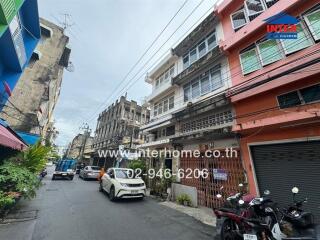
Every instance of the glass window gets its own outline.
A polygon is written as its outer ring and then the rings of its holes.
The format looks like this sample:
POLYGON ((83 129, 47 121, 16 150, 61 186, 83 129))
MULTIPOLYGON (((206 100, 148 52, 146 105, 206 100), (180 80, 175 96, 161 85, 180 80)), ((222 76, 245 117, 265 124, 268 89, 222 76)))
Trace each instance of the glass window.
POLYGON ((296 39, 282 39, 281 42, 284 48, 286 54, 289 54, 305 48, 311 45, 312 43, 311 41, 306 34, 303 29, 303 27, 300 22, 297 25, 297 30, 298 38, 296 39))
POLYGON ((174 96, 171 96, 169 99, 169 109, 175 108, 174 107, 174 96))
POLYGON ((301 96, 302 96, 305 103, 308 103, 316 101, 320 101, 320 84, 319 84, 317 85, 316 85, 302 89, 300 90, 301 96))
POLYGON ((191 64, 197 60, 197 50, 195 47, 194 49, 190 51, 190 64, 191 64))
POLYGON ((163 110, 163 104, 161 101, 158 105, 158 114, 162 114, 163 110))
POLYGON ((221 74, 221 70, 214 70, 216 71, 211 71, 211 76, 212 90, 215 90, 223 86, 221 74))
POLYGON ((208 50, 209 51, 214 48, 217 44, 216 43, 216 38, 215 33, 212 33, 212 34, 208 36, 207 40, 208 50))
POLYGON ((169 71, 166 72, 164 77, 165 81, 168 81, 169 79, 169 71))
POLYGON ((315 40, 320 40, 320 9, 319 9, 315 11, 306 15, 305 18, 305 19, 310 30, 315 40))
POLYGON ((198 45, 198 48, 199 58, 205 55, 206 53, 206 42, 204 41, 198 45))
POLYGON ((189 65, 189 55, 185 55, 187 56, 184 56, 183 61, 183 68, 186 69, 189 65))
POLYGON ((252 49, 247 51, 240 54, 240 58, 242 69, 242 71, 244 75, 252 72, 257 70, 261 68, 259 60, 255 48, 252 49))
POLYGON ((246 0, 245 3, 247 9, 248 15, 250 20, 252 20, 256 17, 261 13, 264 11, 264 7, 262 1, 263 0, 246 0))
POLYGON ((275 4, 275 3, 279 1, 277 0, 265 0, 267 7, 269 8, 275 4))
POLYGON ((299 105, 301 104, 301 100, 300 99, 297 91, 293 91, 295 92, 288 93, 277 97, 278 99, 280 109, 281 108, 287 108, 299 105))
POLYGON ((169 111, 168 110, 168 105, 169 101, 167 98, 165 101, 164 99, 163 106, 163 112, 169 111))
POLYGON ((156 81, 156 88, 159 86, 160 82, 159 77, 156 81))
POLYGON ((185 102, 191 100, 191 89, 189 84, 185 86, 184 89, 184 100, 185 102))
POLYGON ((202 95, 207 93, 210 92, 210 84, 209 77, 208 75, 206 76, 205 77, 201 79, 200 84, 201 82, 201 93, 202 95))
POLYGON ((160 85, 161 85, 164 79, 164 75, 161 75, 159 79, 160 83, 160 85))
POLYGON ((200 88, 198 79, 194 81, 191 86, 192 86, 192 98, 196 98, 196 97, 200 96, 200 88))
POLYGON ((262 42, 257 45, 258 47, 262 63, 263 66, 274 62, 279 60, 283 57, 281 52, 279 48, 278 42, 275 40, 267 40, 262 42))
POLYGON ((170 76, 173 76, 174 74, 174 67, 173 65, 170 69, 170 76))
POLYGON ((158 112, 157 109, 158 111, 158 105, 156 103, 154 106, 154 116, 157 116, 158 112))
POLYGON ((243 8, 241 9, 240 10, 236 12, 231 15, 232 21, 232 23, 234 30, 238 30, 239 29, 243 26, 246 25, 247 21, 245 14, 245 12, 243 8))

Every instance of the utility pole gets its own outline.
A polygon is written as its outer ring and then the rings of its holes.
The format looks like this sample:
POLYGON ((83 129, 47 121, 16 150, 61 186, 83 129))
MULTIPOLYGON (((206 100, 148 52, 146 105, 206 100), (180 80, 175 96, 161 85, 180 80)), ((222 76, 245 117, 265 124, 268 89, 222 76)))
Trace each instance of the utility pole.
POLYGON ((79 129, 84 130, 84 136, 80 150, 79 159, 80 162, 83 163, 83 157, 85 149, 86 143, 89 136, 90 138, 91 130, 89 127, 88 123, 86 123, 79 129))

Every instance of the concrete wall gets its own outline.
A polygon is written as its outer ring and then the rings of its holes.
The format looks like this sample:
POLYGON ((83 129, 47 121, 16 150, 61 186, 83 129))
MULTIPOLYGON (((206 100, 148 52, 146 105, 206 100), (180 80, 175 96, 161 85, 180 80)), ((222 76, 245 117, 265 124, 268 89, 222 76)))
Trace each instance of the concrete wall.
POLYGON ((62 29, 54 24, 43 19, 41 19, 41 24, 51 29, 52 31, 51 37, 42 35, 39 43, 36 49, 40 54, 41 56, 39 60, 31 59, 29 63, 13 91, 9 101, 13 103, 13 105, 8 102, 4 108, 0 116, 6 120, 13 129, 25 132, 40 134, 45 137, 47 128, 49 123, 52 118, 53 111, 59 96, 64 67, 59 64, 59 63, 69 39, 64 34, 62 29), (41 112, 39 110, 41 106, 41 112))
POLYGON ((191 198, 192 206, 196 207, 198 206, 197 197, 197 189, 194 187, 192 187, 180 184, 174 183, 172 185, 172 197, 173 201, 176 201, 177 197, 182 194, 186 194, 191 198))

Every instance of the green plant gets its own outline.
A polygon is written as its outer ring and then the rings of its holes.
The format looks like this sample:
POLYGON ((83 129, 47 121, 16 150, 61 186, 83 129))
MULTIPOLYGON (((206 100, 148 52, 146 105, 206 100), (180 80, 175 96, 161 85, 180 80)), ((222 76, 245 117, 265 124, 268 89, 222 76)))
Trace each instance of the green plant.
POLYGON ((31 172, 34 173, 38 173, 45 167, 47 160, 47 159, 50 155, 51 151, 51 147, 47 147, 40 144, 42 143, 39 142, 31 146, 26 150, 25 151, 20 153, 13 159, 12 160, 17 163, 17 164, 26 168, 31 172))
POLYGON ((133 160, 129 161, 128 166, 128 168, 130 168, 134 170, 137 169, 141 169, 143 173, 144 172, 146 171, 146 165, 144 161, 140 159, 136 160, 133 160))
POLYGON ((188 197, 190 196, 186 194, 182 194, 178 196, 176 200, 178 204, 182 205, 191 206, 192 206, 192 202, 190 197, 188 197))
POLYGON ((21 165, 18 165, 12 162, 6 162, 0 166, 0 191, 7 193, 12 192, 17 192, 21 193, 24 197, 29 199, 36 196, 36 189, 40 186, 40 182, 35 174, 21 165))
POLYGON ((15 200, 14 199, 12 196, 8 195, 5 193, 1 191, 0 192, 0 212, 1 210, 2 209, 13 204, 15 200))

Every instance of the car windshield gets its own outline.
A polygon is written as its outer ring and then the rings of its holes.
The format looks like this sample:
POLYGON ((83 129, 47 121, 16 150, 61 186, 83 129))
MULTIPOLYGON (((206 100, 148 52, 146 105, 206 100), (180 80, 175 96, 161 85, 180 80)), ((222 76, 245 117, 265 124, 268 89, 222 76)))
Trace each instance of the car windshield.
POLYGON ((100 170, 100 167, 94 166, 92 166, 91 169, 94 170, 100 170))
POLYGON ((122 178, 124 179, 133 178, 132 175, 133 172, 129 170, 117 169, 115 171, 117 179, 118 178, 122 178))

